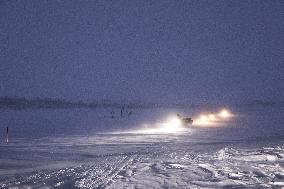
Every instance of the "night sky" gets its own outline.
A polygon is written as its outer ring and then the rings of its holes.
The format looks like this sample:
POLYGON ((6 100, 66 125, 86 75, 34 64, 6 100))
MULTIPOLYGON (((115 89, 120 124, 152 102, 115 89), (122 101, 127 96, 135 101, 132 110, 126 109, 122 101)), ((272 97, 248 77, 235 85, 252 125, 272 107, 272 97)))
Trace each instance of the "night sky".
POLYGON ((139 100, 151 102, 234 102, 258 99, 279 101, 284 99, 284 1, 279 0, 265 1, 215 1, 211 0, 205 1, 143 0, 115 1, 44 1, 22 0, 16 1, 0 0, 0 96, 35 97, 44 97, 87 100, 94 99, 129 100, 139 100))

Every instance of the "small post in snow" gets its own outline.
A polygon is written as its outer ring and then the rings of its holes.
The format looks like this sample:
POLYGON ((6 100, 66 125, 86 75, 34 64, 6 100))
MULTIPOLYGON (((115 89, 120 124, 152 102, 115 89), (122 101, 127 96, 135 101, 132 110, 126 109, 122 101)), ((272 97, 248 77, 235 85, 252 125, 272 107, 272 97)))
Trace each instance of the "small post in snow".
POLYGON ((9 129, 7 125, 6 132, 6 142, 8 145, 9 139, 9 129))

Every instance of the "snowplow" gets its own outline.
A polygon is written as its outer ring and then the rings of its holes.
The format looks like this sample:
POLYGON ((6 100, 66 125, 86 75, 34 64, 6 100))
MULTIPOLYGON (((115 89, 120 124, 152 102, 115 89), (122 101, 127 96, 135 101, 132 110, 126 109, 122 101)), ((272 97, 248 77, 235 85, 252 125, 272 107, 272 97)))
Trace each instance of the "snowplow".
POLYGON ((193 124, 193 119, 189 117, 183 117, 179 114, 177 114, 177 116, 181 123, 181 126, 186 127, 191 127, 189 126, 193 124))

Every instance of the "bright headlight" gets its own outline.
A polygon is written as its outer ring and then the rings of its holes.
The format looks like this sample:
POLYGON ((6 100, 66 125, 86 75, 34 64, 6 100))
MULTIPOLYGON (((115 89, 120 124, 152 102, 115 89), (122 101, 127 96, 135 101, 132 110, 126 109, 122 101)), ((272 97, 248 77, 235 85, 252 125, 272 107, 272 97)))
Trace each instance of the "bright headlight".
POLYGON ((181 126, 181 120, 178 118, 172 118, 168 121, 167 125, 170 127, 176 128, 177 127, 181 126))
POLYGON ((221 112, 219 114, 220 117, 227 118, 231 116, 231 113, 226 109, 225 109, 221 110, 221 112))

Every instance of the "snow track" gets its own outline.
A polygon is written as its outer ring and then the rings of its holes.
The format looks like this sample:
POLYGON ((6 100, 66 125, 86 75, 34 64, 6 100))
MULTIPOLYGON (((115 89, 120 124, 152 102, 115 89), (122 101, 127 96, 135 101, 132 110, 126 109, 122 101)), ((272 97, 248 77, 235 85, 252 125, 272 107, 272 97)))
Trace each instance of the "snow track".
POLYGON ((29 188, 49 187, 60 188, 104 188, 113 182, 114 178, 119 177, 124 177, 128 174, 123 172, 131 163, 138 155, 126 154, 105 157, 95 158, 93 164, 89 162, 82 165, 74 167, 68 167, 52 171, 47 170, 43 170, 31 173, 27 176, 16 176, 9 180, 8 182, 4 180, 0 181, 0 188, 12 188, 10 187, 29 188))
MULTIPOLYGON (((33 144, 33 148, 24 143, 11 144, 11 149, 6 146, 0 145, 0 150, 5 152, 7 155, 0 155, 0 162, 8 161, 8 157, 23 161, 21 164, 25 165, 17 169, 18 162, 14 167, 9 169, 0 176, 0 188, 6 189, 11 188, 62 188, 66 189, 79 188, 191 188, 268 188, 270 187, 279 188, 284 186, 284 147, 280 145, 276 145, 267 147, 251 147, 243 148, 242 145, 231 147, 225 147, 224 144, 207 144, 183 143, 173 140, 169 143, 166 138, 163 142, 143 141, 143 143, 131 140, 125 143, 103 143, 102 138, 94 145, 92 139, 83 139, 79 137, 70 139, 56 139, 48 142, 44 140, 45 148, 42 143, 33 144), (35 164, 31 164, 32 160, 36 160, 35 164), (28 170, 26 165, 32 165, 28 170), (33 154, 38 154, 35 159, 33 154), (78 141, 86 141, 80 144, 78 141), (64 145, 64 153, 61 151, 64 145), (69 141, 76 141, 74 144, 69 141), (52 150, 52 154, 47 152, 52 150), (14 174, 17 170, 19 174, 14 174)), ((10 160, 10 164, 17 162, 10 160)))
POLYGON ((280 147, 272 148, 268 151, 263 148, 251 150, 252 149, 242 149, 224 148, 212 153, 207 153, 195 151, 188 151, 183 147, 184 151, 181 150, 176 153, 168 149, 163 149, 147 156, 141 155, 138 162, 128 167, 134 173, 129 179, 119 178, 109 187, 112 188, 193 188, 222 188, 226 187, 233 188, 258 188, 281 187, 284 182, 284 158, 283 156, 284 148, 280 147), (250 156, 250 160, 246 158, 250 156), (274 154, 272 158, 270 155, 274 154))

